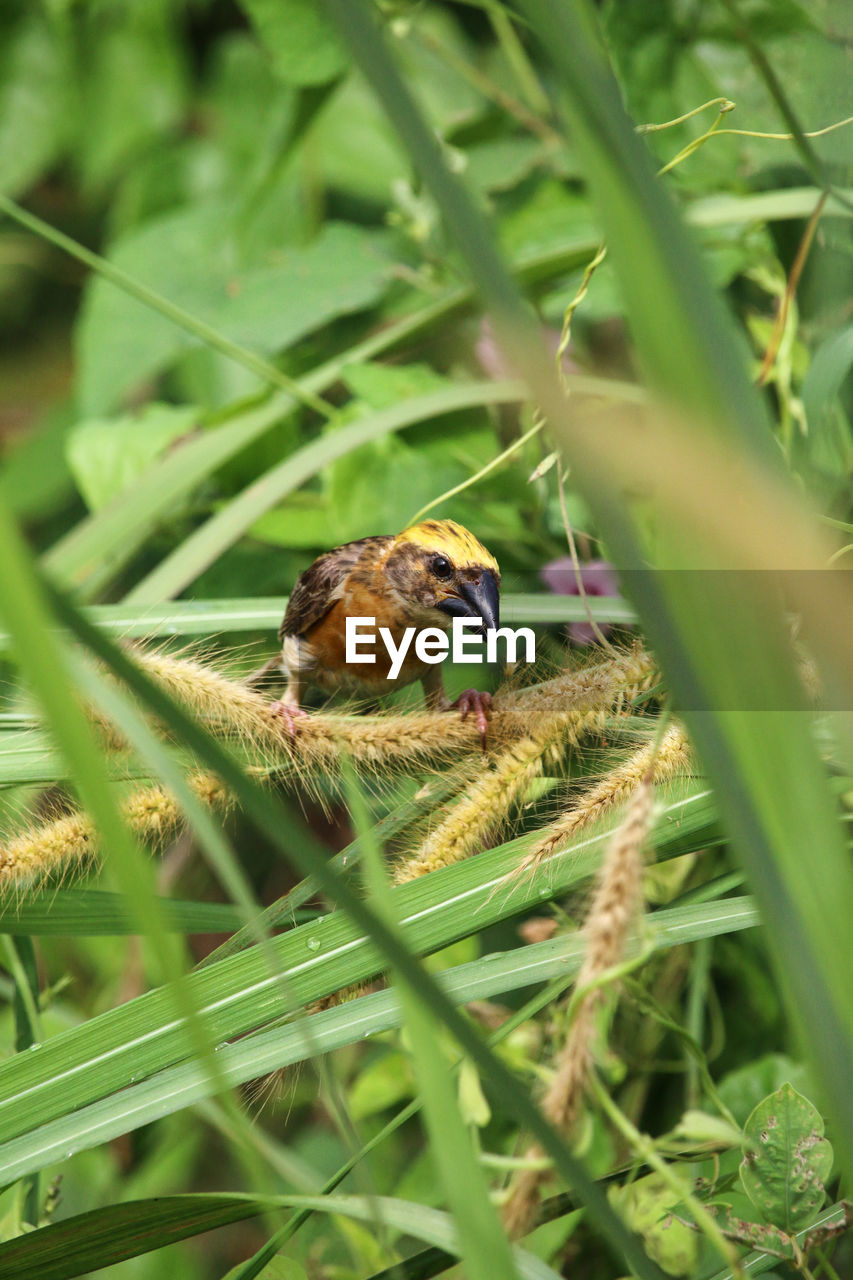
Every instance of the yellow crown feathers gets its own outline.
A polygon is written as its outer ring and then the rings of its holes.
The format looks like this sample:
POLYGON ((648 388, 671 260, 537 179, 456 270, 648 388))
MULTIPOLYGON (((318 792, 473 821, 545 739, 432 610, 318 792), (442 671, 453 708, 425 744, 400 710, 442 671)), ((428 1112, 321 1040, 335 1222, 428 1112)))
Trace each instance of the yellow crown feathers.
POLYGON ((469 530, 452 520, 425 520, 403 531, 395 540, 395 544, 412 543, 446 555, 458 569, 480 567, 498 571, 498 562, 469 530))

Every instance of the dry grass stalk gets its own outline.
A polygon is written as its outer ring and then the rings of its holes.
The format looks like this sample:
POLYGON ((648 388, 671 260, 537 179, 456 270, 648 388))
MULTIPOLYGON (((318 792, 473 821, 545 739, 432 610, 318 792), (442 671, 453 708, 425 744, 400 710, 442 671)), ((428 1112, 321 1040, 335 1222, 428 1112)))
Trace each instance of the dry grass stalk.
POLYGON ((566 726, 552 721, 544 731, 523 739, 500 754, 430 833, 415 853, 398 864, 394 873, 394 883, 405 883, 437 869, 454 864, 482 850, 504 823, 513 807, 521 801, 531 782, 541 774, 546 756, 556 740, 566 734, 566 726))
MULTIPOLYGON (((25 887, 33 883, 67 876, 72 869, 82 873, 96 861, 97 838, 94 826, 86 814, 77 812, 63 816, 32 830, 23 832, 0 847, 0 892, 25 887)), ((121 806, 126 821, 133 831, 148 843, 161 846, 177 835, 185 821, 176 799, 164 788, 156 785, 138 788, 126 797, 121 806)), ((227 791, 217 777, 205 772, 190 774, 187 781, 197 797, 210 808, 225 809, 229 802, 227 791)))
MULTIPOLYGON (((153 651, 134 650, 139 665, 169 693, 210 724, 215 731, 240 738, 262 756, 266 765, 299 773, 313 769, 334 770, 345 752, 363 768, 383 769, 434 766, 454 757, 479 758, 480 738, 472 716, 464 724, 458 715, 432 712, 368 716, 318 713, 301 722, 295 738, 290 736, 262 696, 201 663, 153 651)), ((499 752, 529 735, 530 722, 546 721, 570 740, 583 728, 604 719, 654 678, 655 666, 649 655, 638 648, 579 672, 569 672, 530 688, 507 692, 496 697, 489 735, 489 749, 499 752)), ((25 884, 86 868, 95 859, 96 836, 87 817, 77 812, 16 836, 0 847, 0 886, 25 884)), ((159 845, 179 831, 183 821, 175 799, 161 787, 139 788, 124 803, 129 822, 141 839, 159 845)), ((226 802, 223 788, 215 778, 205 788, 200 780, 211 776, 197 773, 190 778, 208 804, 221 808, 226 802)))
MULTIPOLYGON (((596 1014, 607 990, 601 979, 623 959, 627 934, 641 904, 643 862, 642 851, 651 820, 654 792, 649 774, 636 785, 623 822, 612 837, 599 872, 592 901, 583 928, 586 945, 585 958, 578 975, 576 990, 581 994, 566 1040, 555 1061, 553 1077, 542 1101, 542 1111, 553 1126, 570 1139, 575 1130, 593 1059, 592 1054, 596 1014)), ((540 1168, 524 1170, 515 1180, 504 1210, 504 1221, 510 1235, 516 1239, 531 1230, 539 1210, 541 1185, 547 1175, 540 1168)), ((542 1159, 544 1152, 537 1142, 529 1147, 524 1157, 532 1163, 542 1159)))
MULTIPOLYGON (((214 731, 233 734, 281 768, 332 770, 345 752, 360 767, 408 769, 480 751, 479 736, 473 716, 463 722, 458 715, 428 711, 364 716, 341 713, 313 713, 301 723, 292 737, 280 719, 270 713, 268 701, 260 694, 201 663, 150 650, 136 649, 133 656, 141 668, 196 715, 207 720, 214 731)), ((652 657, 639 646, 581 671, 570 671, 531 687, 499 693, 495 697, 489 735, 489 749, 497 751, 529 734, 531 724, 556 717, 570 721, 575 713, 598 706, 611 711, 651 684, 656 670, 652 657)))
POLYGON ((678 724, 672 724, 658 744, 649 743, 635 752, 581 795, 564 814, 549 826, 542 837, 511 874, 511 879, 531 874, 548 858, 577 835, 583 829, 626 800, 648 773, 656 784, 670 780, 689 771, 691 764, 690 746, 684 729, 678 724))
POLYGON ((646 675, 645 656, 636 651, 576 674, 570 697, 560 681, 551 681, 503 698, 500 706, 514 714, 518 704, 536 728, 497 757, 492 767, 482 776, 430 834, 415 854, 397 866, 394 880, 400 884, 462 860, 484 848, 505 821, 512 808, 522 799, 532 780, 540 774, 549 751, 558 741, 565 745, 575 745, 584 734, 594 730, 638 692, 646 675))

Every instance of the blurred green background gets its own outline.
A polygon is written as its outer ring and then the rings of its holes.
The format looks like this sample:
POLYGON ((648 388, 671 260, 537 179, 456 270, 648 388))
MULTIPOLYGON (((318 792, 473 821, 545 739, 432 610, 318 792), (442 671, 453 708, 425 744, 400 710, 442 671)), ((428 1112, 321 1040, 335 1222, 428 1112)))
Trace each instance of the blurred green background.
MULTIPOLYGON (((277 608, 314 555, 351 538, 403 529, 421 508, 468 481, 536 424, 441 211, 325 9, 313 0, 5 0, 0 15, 0 451, 3 494, 44 564, 81 604, 116 606, 103 614, 117 635, 148 630, 198 637, 229 670, 246 671, 273 650, 277 608)), ((663 179, 746 344, 779 454, 795 483, 845 541, 853 530, 853 244, 850 233, 853 117, 853 12, 846 0, 746 0, 736 7, 699 0, 607 0, 596 7, 608 56, 633 123, 670 126, 641 133, 657 167, 679 160, 663 179), (813 227, 822 186, 834 188, 813 227), (818 138, 787 139, 793 124, 818 138)), ((549 33, 501 3, 389 2, 372 10, 448 166, 486 220, 552 356, 576 301, 561 369, 571 392, 634 409, 642 400, 641 324, 609 255, 579 291, 605 229, 583 149, 561 122, 566 77, 542 52, 549 33)), ((623 1107, 644 1130, 664 1134, 702 1093, 678 1028, 693 1034, 737 1124, 786 1079, 814 1100, 820 1092, 782 1003, 762 929, 663 952, 643 970, 644 996, 622 1013, 606 1068, 623 1107)), ((320 1074, 293 1072, 283 1101, 256 1120, 258 1153, 282 1186, 316 1188, 417 1089, 405 1038, 395 1031, 338 1050, 320 1074), (342 1101, 361 1138, 328 1120, 342 1101)), ((509 617, 548 624, 542 652, 562 661, 575 600, 555 615, 539 571, 567 551, 551 443, 540 431, 485 476, 434 509, 469 526, 500 560, 509 617)), ((247 1190, 227 1115, 207 1102, 82 1152, 63 1165, 61 1217, 130 1199, 195 1190, 247 1190)), ((161 980, 148 948, 133 937, 42 937, 38 943, 45 1034, 77 1026, 161 980)), ((44 742, 22 744, 33 705, 3 658, 1 834, 47 814, 66 775, 44 742)), ((368 1224, 322 1215, 262 1274, 271 1280, 372 1275, 407 1253, 368 1224)), ((223 1276, 270 1234, 256 1222, 126 1262, 102 1274, 187 1280, 223 1276)), ((377 1190, 431 1206, 445 1203, 423 1135, 409 1124, 393 1137, 357 1191, 377 1190)), ((740 888, 740 857, 722 842, 713 812, 668 880, 663 866, 649 900, 663 906, 720 878, 720 896, 740 888)), ((531 1245, 540 1258, 599 1280, 619 1274, 587 1224, 564 1212, 531 1245)), ((170 848, 157 872, 158 891, 208 903, 223 896, 188 834, 170 848)), ((294 883, 278 856, 233 816, 226 828, 254 889, 266 903, 294 883)), ((568 473, 566 503, 583 560, 617 558, 590 493, 568 473)), ((502 920, 445 948, 429 965, 442 970, 520 945, 515 922, 502 920)), ((481 1113, 475 1072, 462 1110, 486 1149, 512 1155, 518 1132, 509 1116, 481 1113)), ((339 850, 354 834, 350 814, 326 795, 305 805, 306 824, 326 851, 339 850)), ((593 1114, 582 1138, 593 1175, 631 1181, 601 1114, 593 1114)), ((504 1051, 532 1087, 552 1026, 528 1020, 504 1051)), ((659 513, 645 491, 617 489, 651 550, 659 546, 659 513)), ((2 1052, 14 1053, 16 969, 4 956, 2 1052)), ((721 1261, 710 1252, 679 1259, 652 1243, 672 1274, 713 1276, 721 1261)), ((375 800, 375 816, 396 811, 421 780, 399 783, 375 800)), ((0 1203, 0 1235, 17 1235, 22 1219, 14 1187, 0 1203)), ((596 750, 571 764, 575 779, 595 779, 610 759, 596 750)), ((843 753, 826 748, 846 815, 851 790, 843 753)), ((815 1275, 853 1276, 847 1240, 815 1275)), ((210 934, 192 936, 192 959, 210 950, 210 934)), ((601 602, 603 623, 633 616, 601 602)), ((548 804, 521 821, 533 831, 548 804)))

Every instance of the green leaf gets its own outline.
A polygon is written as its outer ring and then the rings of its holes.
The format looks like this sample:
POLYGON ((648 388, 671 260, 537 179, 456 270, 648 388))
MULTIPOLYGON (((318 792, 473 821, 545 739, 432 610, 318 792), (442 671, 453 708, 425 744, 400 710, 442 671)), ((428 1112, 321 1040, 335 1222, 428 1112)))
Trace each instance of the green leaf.
POLYGON ((175 16, 166 5, 154 4, 142 6, 116 7, 111 11, 86 15, 87 20, 79 34, 87 49, 85 69, 78 88, 81 126, 76 152, 86 185, 99 188, 119 174, 133 155, 160 139, 167 130, 178 127, 186 104, 186 68, 178 45, 175 16))
MULTIPOLYGON (((680 1202, 676 1192, 656 1172, 622 1186, 615 1186, 610 1193, 611 1200, 623 1211, 627 1223, 642 1236, 647 1252, 669 1276, 695 1276, 698 1259, 698 1237, 696 1231, 675 1217, 680 1202)), ((684 1189, 689 1191, 689 1179, 684 1176, 684 1189)))
POLYGON ((241 0, 241 5, 248 15, 260 39, 269 51, 277 74, 287 83, 300 86, 324 84, 341 74, 348 62, 348 56, 335 28, 315 0, 241 0))
POLYGON ((764 1055, 727 1074, 719 1083, 720 1096, 739 1124, 744 1124, 749 1116, 766 1096, 777 1091, 786 1083, 790 1083, 800 1092, 807 1095, 812 1091, 809 1074, 805 1066, 786 1055, 774 1053, 764 1055))
POLYGON ((359 1120, 385 1110, 411 1097, 415 1089, 410 1060, 403 1052, 393 1050, 383 1054, 359 1072, 348 1092, 349 1112, 353 1120, 359 1120))
MULTIPOLYGON (((246 267, 237 266, 232 238, 228 233, 230 208, 222 202, 206 202, 149 221, 120 240, 111 250, 110 261, 233 341, 266 355, 281 351, 335 317, 369 307, 381 297, 390 282, 391 271, 385 235, 342 223, 327 223, 311 244, 297 248, 286 245, 246 267)), ((96 276, 88 286, 76 335, 79 399, 84 412, 96 415, 110 411, 131 390, 168 367, 184 352, 197 343, 197 338, 116 287, 110 281, 96 276)))
MULTIPOLYGON (((157 603, 185 588, 253 523, 262 512, 327 466, 353 453, 359 446, 380 440, 406 427, 465 408, 496 403, 516 402, 524 396, 523 384, 516 382, 477 382, 473 383, 451 383, 430 394, 405 400, 384 410, 368 414, 344 425, 338 425, 308 443, 272 468, 228 503, 189 536, 127 595, 126 602, 138 605, 157 603)), ((374 532, 375 502, 366 517, 374 532)))
POLYGON ((192 429, 199 416, 199 411, 193 407, 178 407, 150 402, 136 415, 129 414, 115 419, 93 419, 79 423, 70 430, 66 438, 68 463, 81 492, 91 510, 98 510, 130 487, 169 446, 192 429))
MULTIPOLYGON (((828 1207, 820 1213, 813 1223, 795 1235, 795 1240, 800 1248, 806 1247, 811 1239, 820 1237, 823 1232, 828 1237, 839 1234, 848 1228, 850 1219, 849 1206, 848 1202, 840 1202, 828 1207)), ((768 1272, 776 1265, 777 1260, 765 1251, 758 1250, 741 1258, 741 1275, 745 1274, 751 1277, 768 1272)), ((715 1274, 710 1280, 739 1280, 730 1269, 726 1269, 715 1274)))
POLYGON ((853 367, 853 324, 826 339, 816 350, 803 384, 802 395, 809 431, 807 442, 802 442, 802 447, 807 447, 809 459, 813 466, 844 477, 849 473, 853 456, 853 443, 850 426, 837 403, 839 394, 853 367))
POLYGON ((439 391, 452 385, 450 380, 439 373, 430 366, 419 363, 411 363, 400 366, 375 362, 367 362, 360 364, 349 364, 342 370, 342 378, 354 397, 364 402, 372 410, 382 410, 391 407, 402 400, 423 396, 439 391))
POLYGON ((826 1199, 825 1184, 831 1173, 833 1158, 832 1146, 824 1136, 824 1122, 816 1108, 788 1083, 758 1104, 744 1125, 744 1158, 740 1166, 741 1181, 750 1200, 765 1220, 789 1233, 802 1229, 814 1219, 826 1199))
POLYGON ((36 6, 31 6, 17 23, 9 16, 2 19, 2 38, 0 42, 0 173, 4 192, 11 195, 24 190, 53 162, 65 140, 68 128, 67 81, 69 70, 61 43, 51 25, 36 6))

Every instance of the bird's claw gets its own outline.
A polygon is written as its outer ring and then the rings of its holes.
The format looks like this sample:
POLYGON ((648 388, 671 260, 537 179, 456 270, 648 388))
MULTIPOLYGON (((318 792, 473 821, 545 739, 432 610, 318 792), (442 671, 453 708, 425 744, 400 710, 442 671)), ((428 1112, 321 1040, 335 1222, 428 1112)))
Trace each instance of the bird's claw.
POLYGON ((450 706, 460 711, 462 722, 466 720, 470 712, 474 710, 483 751, 486 751, 486 739, 492 703, 492 695, 488 692, 484 692, 468 689, 450 706))
POLYGON ((309 719, 308 712, 295 704, 281 700, 271 703, 269 709, 272 715, 282 719, 290 736, 295 739, 299 720, 309 719))

